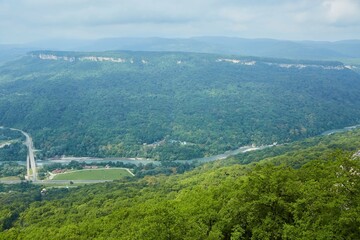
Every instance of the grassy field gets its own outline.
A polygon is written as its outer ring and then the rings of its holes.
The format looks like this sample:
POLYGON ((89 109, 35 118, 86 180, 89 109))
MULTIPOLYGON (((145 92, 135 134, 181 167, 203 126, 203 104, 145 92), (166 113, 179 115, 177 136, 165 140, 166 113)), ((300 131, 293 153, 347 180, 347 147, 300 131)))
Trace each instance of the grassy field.
POLYGON ((54 177, 53 180, 114 180, 122 178, 126 176, 132 176, 127 170, 123 169, 92 169, 90 170, 82 170, 59 174, 54 177))
POLYGON ((6 177, 0 178, 0 180, 5 181, 6 181, 20 180, 20 178, 16 176, 9 176, 11 177, 6 177))

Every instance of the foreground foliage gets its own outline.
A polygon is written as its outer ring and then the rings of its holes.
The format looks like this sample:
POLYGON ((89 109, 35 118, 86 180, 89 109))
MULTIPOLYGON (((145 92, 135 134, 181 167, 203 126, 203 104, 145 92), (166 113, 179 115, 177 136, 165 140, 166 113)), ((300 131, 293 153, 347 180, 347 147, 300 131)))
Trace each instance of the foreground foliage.
MULTIPOLYGON (((82 187, 72 190, 49 190, 47 195, 38 198, 17 217, 15 222, 10 221, 5 217, 12 214, 9 199, 13 194, 0 195, 1 209, 10 213, 2 214, 3 230, 0 234, 0 239, 41 239, 45 237, 49 239, 356 239, 360 233, 360 165, 358 159, 353 159, 350 155, 338 152, 329 155, 327 160, 316 160, 308 163, 296 170, 285 165, 275 166, 271 164, 263 164, 251 167, 236 165, 225 167, 208 169, 206 165, 183 175, 167 177, 146 177, 140 180, 128 180, 82 187), (8 208, 3 208, 6 202, 8 208)), ((18 200, 11 204, 27 204, 18 200)), ((35 196, 30 191, 26 196, 35 196)), ((25 193, 13 193, 20 195, 25 193)))

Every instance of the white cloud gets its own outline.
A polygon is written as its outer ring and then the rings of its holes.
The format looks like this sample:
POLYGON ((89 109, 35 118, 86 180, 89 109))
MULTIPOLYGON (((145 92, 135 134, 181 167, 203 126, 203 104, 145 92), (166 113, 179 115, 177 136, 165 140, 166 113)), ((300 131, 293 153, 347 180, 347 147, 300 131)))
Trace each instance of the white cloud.
POLYGON ((360 5, 359 0, 255 0, 251 1, 239 0, 134 0, 50 0, 22 0, 10 1, 0 0, 0 43, 12 41, 21 42, 46 38, 60 37, 81 38, 95 38, 125 36, 154 36, 183 37, 205 35, 220 35, 246 37, 252 38, 259 37, 290 39, 336 39, 340 36, 354 38, 360 38, 359 26, 360 22, 360 5))
POLYGON ((360 5, 358 1, 356 0, 327 0, 323 2, 324 9, 325 7, 327 20, 332 23, 352 23, 359 24, 360 18, 360 5))

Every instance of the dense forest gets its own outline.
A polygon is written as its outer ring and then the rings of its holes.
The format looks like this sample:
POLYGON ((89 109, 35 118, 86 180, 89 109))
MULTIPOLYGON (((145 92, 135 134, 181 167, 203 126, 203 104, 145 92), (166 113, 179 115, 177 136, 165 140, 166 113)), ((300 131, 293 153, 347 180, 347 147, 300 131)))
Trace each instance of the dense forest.
POLYGON ((113 182, 84 186, 72 189, 48 189, 47 194, 39 194, 42 187, 24 183, 20 185, 0 185, 0 239, 184 239, 347 239, 357 239, 360 234, 360 159, 356 154, 360 146, 360 129, 345 133, 308 139, 299 142, 238 156, 233 158, 202 165, 187 173, 169 176, 162 175, 139 178, 131 178, 113 182), (261 160, 260 162, 244 165, 239 163, 243 157, 261 160))
POLYGON ((103 157, 141 157, 162 160, 189 159, 216 154, 248 144, 266 144, 276 142, 282 143, 316 135, 326 130, 360 123, 360 75, 338 62, 287 60, 189 53, 123 52, 83 53, 71 52, 44 52, 33 52, 21 59, 0 66, 0 125, 20 128, 30 133, 34 139, 35 147, 41 151, 37 152, 39 158, 67 155, 103 157))
POLYGON ((23 142, 25 138, 21 133, 17 131, 13 131, 7 128, 0 128, 0 162, 5 161, 26 161, 27 149, 23 142))

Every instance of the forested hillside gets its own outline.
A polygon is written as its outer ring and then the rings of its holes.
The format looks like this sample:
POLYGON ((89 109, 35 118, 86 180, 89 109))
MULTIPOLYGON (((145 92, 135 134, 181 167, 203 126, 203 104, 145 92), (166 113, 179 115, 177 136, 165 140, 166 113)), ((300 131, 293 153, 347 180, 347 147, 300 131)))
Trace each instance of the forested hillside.
POLYGON ((45 195, 40 195, 40 187, 24 184, 17 186, 8 186, 0 185, 0 234, 0 239, 183 239, 358 239, 360 220, 360 165, 359 158, 354 155, 360 147, 360 130, 351 132, 311 139, 279 147, 287 148, 290 152, 280 153, 284 149, 273 150, 278 157, 263 159, 275 154, 263 149, 262 163, 258 164, 243 165, 235 164, 236 159, 229 159, 203 165, 185 174, 172 176, 156 176, 85 186, 74 189, 49 189, 45 195))
POLYGON ((249 144, 266 144, 276 142, 281 143, 316 135, 326 130, 360 123, 360 75, 338 62, 302 61, 188 53, 125 52, 80 53, 72 52, 52 52, 46 51, 31 53, 22 59, 0 66, 0 125, 24 129, 32 135, 40 158, 64 155, 87 156, 146 157, 163 160, 186 159, 215 154, 249 144))
POLYGON ((3 161, 25 161, 26 159, 27 149, 23 142, 25 140, 23 135, 19 132, 10 130, 11 129, 1 128, 0 126, 0 162, 3 161))

